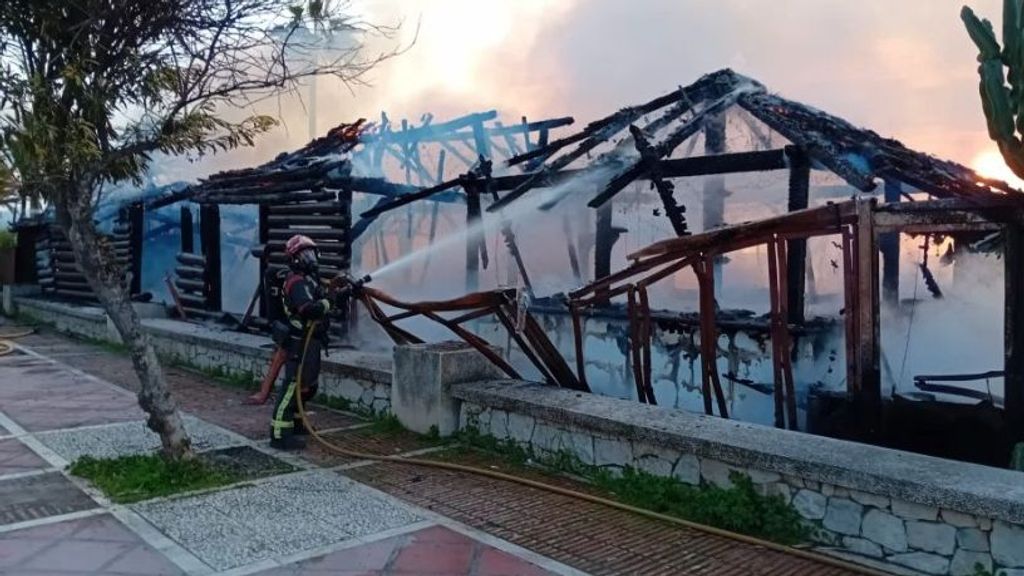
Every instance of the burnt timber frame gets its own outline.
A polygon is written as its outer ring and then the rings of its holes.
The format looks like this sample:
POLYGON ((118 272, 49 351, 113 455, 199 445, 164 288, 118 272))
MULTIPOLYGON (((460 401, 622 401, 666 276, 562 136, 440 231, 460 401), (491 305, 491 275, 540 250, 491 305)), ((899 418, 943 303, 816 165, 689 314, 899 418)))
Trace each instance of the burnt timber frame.
MULTIPOLYGON (((700 295, 702 382, 706 414, 715 414, 714 400, 719 416, 728 417, 716 363, 717 359, 713 275, 709 270, 714 256, 759 245, 768 247, 771 306, 771 332, 776 426, 795 429, 797 412, 791 353, 791 333, 798 328, 789 311, 787 270, 793 245, 815 236, 838 235, 842 238, 846 336, 848 393, 860 407, 867 437, 874 437, 881 431, 881 392, 879 335, 879 237, 893 233, 922 234, 989 231, 1004 231, 1007 236, 1006 277, 1006 413, 1009 420, 1018 424, 1014 433, 1022 437, 1020 422, 1024 422, 1024 205, 1016 202, 979 202, 954 199, 880 205, 873 199, 856 200, 796 211, 782 216, 659 242, 630 255, 632 265, 569 294, 569 308, 576 326, 579 311, 606 299, 625 295, 630 313, 630 349, 639 401, 655 403, 648 366, 650 313, 644 302, 647 287, 690 266, 697 273, 700 295)), ((584 367, 585 350, 577 332, 575 342, 578 372, 584 367)))
POLYGON ((580 391, 590 392, 586 382, 577 378, 545 333, 542 327, 526 309, 520 307, 515 290, 499 290, 469 294, 454 300, 411 303, 400 301, 378 290, 362 287, 358 298, 372 319, 380 325, 397 345, 423 343, 418 336, 396 325, 401 320, 421 316, 441 325, 472 346, 512 379, 522 379, 521 375, 483 339, 461 325, 467 322, 488 316, 496 317, 519 347, 549 384, 580 391), (400 310, 395 314, 387 315, 381 304, 400 310), (445 318, 444 313, 462 313, 453 318, 445 318))

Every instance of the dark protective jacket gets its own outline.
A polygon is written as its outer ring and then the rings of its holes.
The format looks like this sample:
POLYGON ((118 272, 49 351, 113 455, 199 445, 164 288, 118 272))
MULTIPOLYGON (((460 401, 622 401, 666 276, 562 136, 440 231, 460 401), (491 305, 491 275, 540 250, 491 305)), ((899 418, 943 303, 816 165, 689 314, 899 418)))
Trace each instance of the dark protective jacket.
POLYGON ((326 335, 329 321, 327 316, 331 306, 330 302, 326 297, 326 293, 318 278, 312 275, 305 275, 292 272, 285 281, 282 292, 283 307, 293 334, 299 336, 304 335, 310 323, 318 320, 316 335, 320 337, 326 335))

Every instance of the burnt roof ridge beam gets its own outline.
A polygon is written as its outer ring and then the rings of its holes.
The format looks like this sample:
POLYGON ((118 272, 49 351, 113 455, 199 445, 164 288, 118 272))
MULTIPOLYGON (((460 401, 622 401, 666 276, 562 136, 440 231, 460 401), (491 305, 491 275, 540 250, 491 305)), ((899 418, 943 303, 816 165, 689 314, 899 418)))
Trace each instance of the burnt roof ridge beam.
POLYGON ((387 134, 386 139, 390 142, 397 142, 401 140, 418 140, 423 139, 425 135, 448 132, 455 132, 463 128, 470 127, 477 122, 486 122, 497 118, 498 114, 497 110, 489 110, 489 111, 473 113, 438 124, 434 124, 429 121, 422 126, 401 132, 390 130, 375 134, 363 136, 363 142, 374 142, 387 134))
POLYGON ((851 155, 853 151, 838 150, 836 144, 827 139, 824 133, 826 129, 832 131, 841 130, 847 132, 850 137, 863 137, 863 131, 855 128, 842 120, 804 105, 764 92, 756 94, 746 94, 736 103, 759 120, 794 143, 803 147, 810 157, 820 162, 851 185, 868 193, 876 188, 875 175, 869 166, 858 166, 850 159, 843 157, 851 155), (794 126, 795 122, 778 109, 791 109, 816 120, 814 126, 794 126), (812 135, 812 131, 818 131, 818 136, 812 135))
POLYGON ((658 110, 678 101, 684 96, 694 100, 701 100, 691 94, 717 86, 731 88, 743 83, 760 84, 727 68, 704 75, 692 84, 656 98, 642 105, 623 108, 608 116, 590 123, 579 132, 552 142, 547 145, 509 159, 506 165, 511 166, 539 157, 548 157, 564 147, 588 138, 592 134, 616 122, 622 123, 622 129, 642 116, 658 110))
MULTIPOLYGON (((734 80, 724 87, 703 79, 689 86, 678 90, 676 104, 657 119, 646 124, 642 129, 645 133, 653 133, 667 126, 708 99, 712 90, 721 95, 725 88, 732 90, 736 87, 734 80)), ((543 178, 540 182, 549 181, 551 175, 564 168, 600 144, 606 141, 632 123, 620 127, 614 124, 608 124, 603 129, 611 133, 607 136, 601 131, 580 145, 576 150, 557 159, 534 174, 543 174, 543 178)), ((617 163, 622 162, 623 151, 631 138, 627 138, 617 144, 613 150, 603 155, 596 161, 584 169, 594 171, 608 167, 609 163, 617 163)), ((538 180, 528 180, 505 196, 502 201, 488 208, 492 212, 500 209, 517 199, 538 184, 538 180)), ((556 206, 561 199, 555 199, 540 207, 546 211, 556 206)))
MULTIPOLYGON (((658 159, 668 156, 684 141, 698 132, 705 126, 709 118, 724 112, 735 103, 746 91, 746 86, 734 86, 732 90, 721 96, 674 130, 660 143, 654 147, 654 153, 658 159)), ((603 205, 624 189, 628 184, 645 175, 647 171, 642 160, 638 160, 611 180, 602 192, 589 202, 588 207, 597 208, 603 205)), ((750 89, 758 90, 757 86, 750 89)))

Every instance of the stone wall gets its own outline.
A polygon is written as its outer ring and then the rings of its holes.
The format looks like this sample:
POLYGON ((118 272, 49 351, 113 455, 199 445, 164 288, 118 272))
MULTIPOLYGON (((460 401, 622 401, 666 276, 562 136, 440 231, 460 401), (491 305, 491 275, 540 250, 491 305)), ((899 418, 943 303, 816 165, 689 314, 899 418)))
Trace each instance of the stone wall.
POLYGON ((542 454, 570 453, 587 465, 619 470, 627 466, 661 476, 672 476, 685 483, 729 486, 732 471, 748 475, 762 494, 777 495, 790 503, 811 527, 818 550, 890 571, 962 576, 974 576, 976 564, 994 575, 1024 576, 1024 475, 1016 472, 954 462, 902 452, 588 395, 537 385, 506 381, 457 385, 452 389, 455 397, 462 400, 460 426, 514 442, 542 454))
MULTIPOLYGON (((179 360, 202 369, 219 369, 234 373, 250 373, 260 379, 266 374, 273 346, 268 337, 225 330, 163 318, 142 319, 143 327, 160 357, 179 360)), ((390 412, 391 363, 388 357, 349 350, 332 350, 322 364, 319 394, 347 399, 360 409, 377 413, 390 412)), ((112 342, 119 342, 117 334, 109 325, 104 313, 100 308, 78 306, 31 298, 19 298, 16 302, 21 313, 53 326, 56 330, 70 335, 112 342)))

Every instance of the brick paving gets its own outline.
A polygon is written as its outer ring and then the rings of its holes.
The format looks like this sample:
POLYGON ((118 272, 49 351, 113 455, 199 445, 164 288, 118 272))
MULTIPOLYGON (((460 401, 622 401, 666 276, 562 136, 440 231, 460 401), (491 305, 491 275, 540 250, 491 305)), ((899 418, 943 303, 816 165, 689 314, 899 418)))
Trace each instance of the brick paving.
POLYGON ((111 516, 104 514, 81 519, 3 533, 0 533, 0 575, 20 576, 67 575, 168 576, 185 574, 161 554, 111 516))
POLYGON ((17 439, 11 438, 0 441, 0 476, 29 472, 49 467, 47 463, 30 449, 17 439))
MULTIPOLYGON (((335 445, 372 454, 385 454, 394 455, 438 446, 438 442, 404 431, 394 431, 380 432, 372 426, 350 430, 339 431, 323 434, 325 439, 335 445)), ((352 462, 355 459, 332 452, 320 444, 310 439, 302 457, 319 466, 331 467, 352 462)), ((311 416, 311 420, 318 428, 322 427, 320 416, 311 416)))
POLYGON ((0 525, 18 523, 93 509, 97 505, 90 498, 59 473, 54 472, 38 475, 0 481, 0 525))
POLYGON ((398 497, 595 575, 640 574, 777 575, 800 573, 834 575, 849 573, 755 546, 741 544, 733 540, 649 519, 544 491, 472 475, 398 464, 383 464, 346 471, 346 475, 398 497))
MULTIPOLYGON (((422 509, 426 509, 576 569, 594 574, 671 574, 836 575, 848 573, 817 562, 542 491, 479 476, 399 464, 377 463, 343 471, 343 475, 422 509)), ((295 561, 265 574, 549 574, 517 556, 447 530, 412 523, 409 532, 295 561)), ((228 490, 208 495, 223 523, 204 530, 200 525, 214 521, 203 497, 138 506, 142 516, 209 565, 227 567, 267 556, 262 546, 275 546, 270 557, 285 557, 294 546, 265 539, 262 545, 238 532, 271 506, 283 515, 293 504, 271 505, 271 497, 233 499, 228 490), (238 563, 219 555, 237 552, 245 557, 238 563)), ((24 408, 17 421, 31 431, 110 417, 109 396, 132 397, 80 377, 74 378, 33 358, 0 363, 0 370, 19 370, 25 382, 8 386, 0 372, 0 406, 10 417, 9 406, 24 408), (75 399, 31 403, 41 388, 52 395, 62 393, 75 399), (73 383, 77 387, 72 395, 66 388, 73 383)), ((167 371, 172 388, 185 410, 253 439, 265 438, 266 409, 243 404, 248 392, 209 384, 202 376, 172 369, 167 371)), ((60 360, 131 390, 135 383, 127 358, 94 347, 91 354, 63 338, 44 333, 23 344, 48 346, 60 360)), ((338 444, 369 453, 394 454, 434 446, 435 442, 407 433, 385 433, 376 426, 334 432, 328 435, 338 444)), ((301 480, 296 484, 304 494, 325 499, 323 504, 307 506, 311 512, 323 512, 329 506, 342 505, 344 512, 334 512, 317 520, 333 525, 365 510, 364 498, 352 498, 328 479, 336 473, 315 472, 328 477, 299 473, 294 479, 318 477, 331 486, 316 488, 301 480)), ((89 566, 72 565, 80 574, 112 574, 110 547, 103 545, 89 566)), ((497 469, 505 464, 484 454, 459 452, 430 455, 497 469)), ((0 483, 0 503, 11 493, 81 494, 71 486, 14 490, 10 481, 0 483)), ((319 428, 353 425, 359 419, 322 409, 313 420, 319 428)), ((38 497, 4 516, 0 507, 0 525, 28 517, 45 504, 38 497)), ((560 485, 594 491, 571 479, 528 470, 508 470, 560 485)), ((332 466, 347 461, 311 446, 303 456, 315 465, 332 466)), ((264 537, 278 530, 294 537, 287 527, 307 521, 305 514, 288 514, 281 527, 256 529, 264 537)), ((57 556, 73 556, 83 545, 72 541, 57 556)), ((345 528, 348 534, 370 534, 356 529, 362 521, 345 528)), ((559 564, 544 561, 543 567, 560 571, 559 564)), ((51 476, 46 474, 17 480, 37 480, 51 476)), ((300 550, 311 543, 293 540, 300 550)), ((16 571, 1 573, 34 574, 43 572, 16 571)), ((59 474, 51 475, 68 484, 59 474)))
POLYGON ((497 549, 443 527, 437 526, 351 548, 345 549, 288 566, 260 572, 257 576, 323 576, 327 575, 404 576, 432 574, 456 576, 541 576, 553 574, 516 556, 497 549))
MULTIPOLYGON (((189 370, 166 366, 164 372, 171 392, 184 410, 202 419, 226 428, 253 440, 269 438, 269 426, 272 402, 259 406, 246 405, 246 400, 253 391, 212 385, 206 377, 189 370)), ((109 352, 87 344, 75 342, 51 333, 35 334, 19 341, 37 351, 61 350, 57 357, 61 362, 133 392, 137 391, 138 382, 130 361, 127 357, 109 352)), ((354 425, 362 422, 357 418, 329 410, 315 409, 318 425, 323 428, 336 428, 354 425)))

